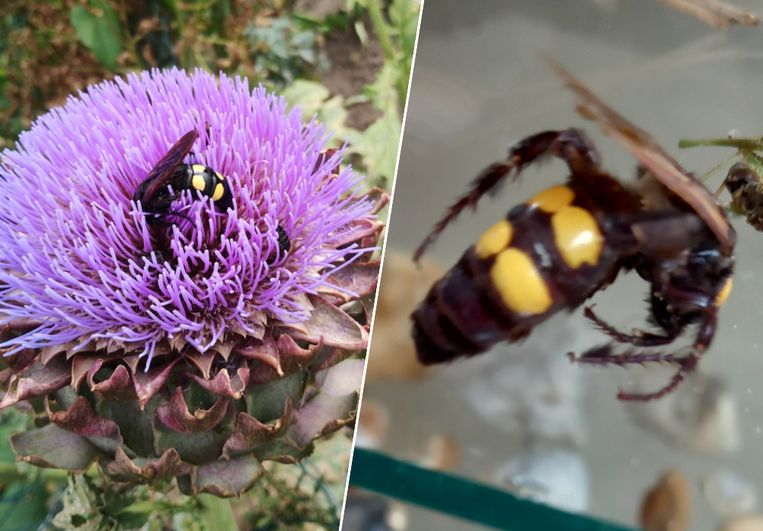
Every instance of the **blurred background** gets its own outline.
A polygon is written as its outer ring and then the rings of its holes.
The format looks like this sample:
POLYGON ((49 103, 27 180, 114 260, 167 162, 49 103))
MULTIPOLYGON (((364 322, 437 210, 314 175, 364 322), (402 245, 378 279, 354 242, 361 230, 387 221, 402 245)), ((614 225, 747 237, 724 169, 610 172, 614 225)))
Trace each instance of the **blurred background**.
MULTIPOLYGON (((34 119, 89 84, 142 69, 176 67, 240 75, 284 96, 290 105, 299 105, 306 120, 316 114, 332 134, 334 145, 348 144, 346 161, 368 177, 361 186, 389 190, 396 162, 403 106, 405 101, 419 14, 419 0, 221 0, 184 2, 175 0, 4 0, 0 12, 0 148, 12 147, 19 133, 30 126, 34 119)), ((345 428, 318 444, 314 455, 296 467, 269 463, 269 472, 252 491, 228 504, 208 495, 193 499, 172 491, 163 493, 144 488, 133 492, 134 498, 109 497, 88 483, 76 499, 61 499, 67 475, 16 462, 8 441, 9 435, 24 430, 29 419, 15 410, 0 411, 0 530, 53 529, 52 517, 62 511, 90 514, 90 528, 115 524, 115 528, 192 529, 332 529, 338 528, 353 429, 345 428)))
MULTIPOLYGON (((483 232, 511 208, 542 189, 566 180, 566 167, 556 161, 529 168, 519 183, 508 185, 493 199, 485 199, 475 214, 467 212, 438 240, 421 270, 414 269, 410 255, 442 213, 484 166, 505 156, 510 145, 531 133, 574 126, 584 128, 601 150, 604 167, 624 180, 635 177, 635 161, 617 144, 575 113, 573 97, 540 58, 546 51, 617 110, 649 132, 688 169, 701 175, 734 153, 718 148, 678 150, 679 138, 763 135, 759 94, 763 83, 763 34, 759 28, 734 26, 723 32, 657 1, 630 1, 442 0, 426 4, 419 40, 360 421, 359 444, 423 466, 446 471, 566 510, 647 529, 742 529, 763 529, 760 518, 763 483, 763 352, 761 348, 763 236, 738 219, 734 220, 739 236, 735 289, 720 315, 718 333, 697 374, 665 399, 648 403, 622 403, 615 398, 619 389, 647 391, 661 387, 672 374, 672 368, 594 368, 572 365, 564 354, 606 342, 578 313, 559 315, 535 329, 529 339, 516 345, 501 345, 486 355, 427 370, 415 363, 408 316, 429 287, 483 232), (661 509, 671 514, 671 527, 659 522, 661 509)), ((463 521, 354 489, 349 493, 344 529, 479 529, 463 521)), ((625 275, 593 299, 600 314, 624 330, 645 324, 647 285, 634 275, 625 275)), ((712 191, 720 185, 729 163, 707 181, 712 191)), ((763 12, 760 1, 737 1, 739 7, 763 12)))

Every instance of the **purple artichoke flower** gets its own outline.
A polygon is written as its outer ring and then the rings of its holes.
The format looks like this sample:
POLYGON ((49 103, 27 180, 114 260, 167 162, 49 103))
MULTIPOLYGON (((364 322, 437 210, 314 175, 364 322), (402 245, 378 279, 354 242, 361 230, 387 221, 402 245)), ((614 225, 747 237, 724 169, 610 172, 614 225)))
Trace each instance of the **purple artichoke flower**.
POLYGON ((0 375, 5 392, 0 408, 43 395, 49 425, 14 437, 13 443, 19 457, 35 464, 81 470, 97 459, 104 472, 120 481, 147 481, 156 477, 178 477, 185 491, 235 495, 252 485, 264 458, 292 462, 310 453, 312 440, 352 419, 367 339, 366 301, 375 291, 379 262, 369 260, 383 226, 374 218, 387 196, 375 190, 361 196, 355 190, 360 178, 348 168, 340 170, 342 151, 326 149, 327 134, 318 123, 302 123, 298 110, 287 111, 283 100, 259 88, 251 90, 245 79, 168 69, 97 84, 38 119, 0 159, 5 199, 0 208, 0 341, 8 367, 0 375), (171 213, 155 221, 145 203, 132 200, 137 189, 177 140, 193 129, 199 134, 183 164, 204 164, 225 177, 234 206, 223 213, 210 198, 192 190, 163 190, 172 200, 171 213), (43 442, 67 445, 70 455, 46 451, 43 442))

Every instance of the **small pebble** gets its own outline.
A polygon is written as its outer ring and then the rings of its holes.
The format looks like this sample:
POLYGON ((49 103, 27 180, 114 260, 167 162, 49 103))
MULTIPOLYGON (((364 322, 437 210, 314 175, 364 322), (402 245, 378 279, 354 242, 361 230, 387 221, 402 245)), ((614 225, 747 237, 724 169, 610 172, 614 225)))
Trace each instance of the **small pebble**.
POLYGON ((566 449, 551 449, 547 450, 534 450, 512 459, 498 469, 496 478, 500 484, 509 488, 517 495, 567 511, 579 513, 587 512, 589 504, 589 474, 586 464, 577 452, 566 449))
POLYGON ((737 517, 727 521, 720 527, 718 531, 763 531, 763 516, 757 515, 747 515, 749 516, 737 517))
POLYGON ((381 447, 389 430, 390 418, 389 409, 383 404, 370 398, 365 398, 362 403, 359 420, 359 428, 356 443, 358 446, 375 449, 381 447))
POLYGON ((408 529, 408 511, 405 505, 399 502, 392 501, 387 512, 386 519, 387 524, 393 531, 403 531, 408 529))
POLYGON ((422 457, 418 463, 427 468, 445 471, 454 471, 460 462, 460 446, 451 438, 442 434, 433 434, 427 440, 426 447, 422 457))
POLYGON ((728 517, 751 513, 757 507, 757 492, 754 485, 731 471, 720 471, 703 478, 701 487, 703 495, 709 506, 720 516, 728 517))
POLYGON ((639 520, 640 526, 647 531, 684 531, 689 529, 692 507, 690 485, 684 474, 677 470, 669 469, 662 474, 655 485, 645 495, 642 502, 639 520))

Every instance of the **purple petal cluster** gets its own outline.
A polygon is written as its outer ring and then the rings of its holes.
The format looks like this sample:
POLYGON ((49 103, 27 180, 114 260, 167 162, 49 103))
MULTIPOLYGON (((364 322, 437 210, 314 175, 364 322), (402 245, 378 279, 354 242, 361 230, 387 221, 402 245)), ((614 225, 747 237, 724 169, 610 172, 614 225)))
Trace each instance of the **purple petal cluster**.
POLYGON ((232 334, 261 337, 267 327, 279 322, 293 323, 307 319, 311 310, 306 295, 318 292, 331 274, 367 251, 354 242, 362 227, 373 218, 371 203, 352 192, 359 177, 349 169, 338 170, 341 152, 323 156, 327 135, 319 123, 302 123, 298 109, 287 111, 284 101, 260 88, 251 89, 245 79, 171 70, 147 72, 95 85, 40 118, 21 136, 16 148, 3 152, 0 160, 3 200, 0 204, 0 313, 6 321, 26 319, 39 324, 36 328, 1 345, 11 353, 24 348, 66 348, 72 350, 115 345, 151 357, 161 341, 191 345, 204 353, 232 334), (216 210, 212 202, 186 191, 173 205, 173 211, 181 213, 160 229, 166 236, 167 246, 161 246, 140 205, 131 198, 155 164, 182 135, 194 128, 200 135, 185 162, 206 164, 228 178, 236 207, 227 213, 216 210), (278 226, 290 237, 291 248, 286 254, 278 248, 278 226))

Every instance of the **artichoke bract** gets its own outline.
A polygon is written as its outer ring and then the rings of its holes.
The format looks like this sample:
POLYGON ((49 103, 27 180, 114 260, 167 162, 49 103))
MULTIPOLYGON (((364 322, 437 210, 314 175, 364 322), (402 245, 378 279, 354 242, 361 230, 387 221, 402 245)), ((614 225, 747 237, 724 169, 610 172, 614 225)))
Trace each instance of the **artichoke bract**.
POLYGON ((343 151, 325 148, 329 136, 318 122, 302 123, 298 109, 287 110, 284 101, 260 88, 250 89, 245 79, 176 70, 146 72, 94 85, 40 118, 0 158, 4 195, 0 208, 0 345, 3 355, 1 408, 21 403, 33 407, 37 427, 11 438, 17 457, 36 465, 82 472, 94 462, 115 482, 135 483, 174 478, 184 492, 234 496, 250 488, 263 472, 262 460, 295 463, 310 453, 314 440, 352 421, 362 377, 371 303, 378 277, 378 261, 371 259, 383 226, 375 217, 387 196, 378 190, 359 192, 360 176, 340 165, 343 151), (161 190, 171 203, 171 215, 153 220, 133 194, 175 142, 194 128, 199 135, 183 163, 212 167, 229 185, 233 206, 224 213, 209 198, 192 190, 161 190))

